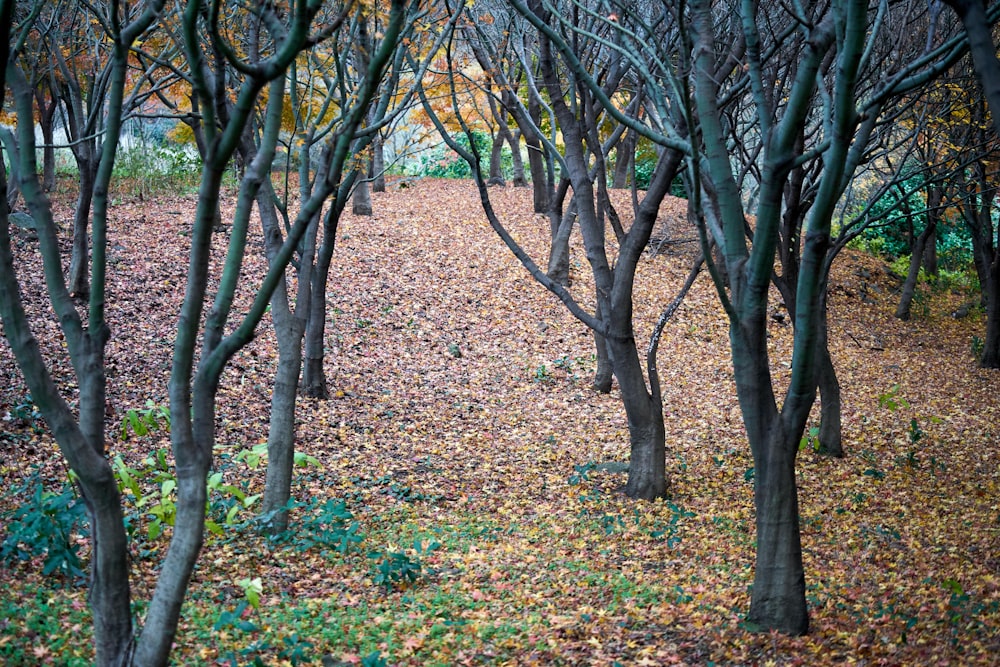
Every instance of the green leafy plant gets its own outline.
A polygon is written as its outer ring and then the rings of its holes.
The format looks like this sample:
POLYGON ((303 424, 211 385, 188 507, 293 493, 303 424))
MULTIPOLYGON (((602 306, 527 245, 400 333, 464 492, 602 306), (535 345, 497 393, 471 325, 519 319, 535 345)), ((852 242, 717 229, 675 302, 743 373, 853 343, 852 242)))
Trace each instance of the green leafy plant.
MULTIPOLYGON (((242 461, 250 468, 254 470, 258 469, 262 463, 266 462, 267 456, 267 442, 262 442, 252 446, 251 448, 242 450, 236 454, 233 460, 238 461, 242 461)), ((293 464, 298 467, 313 466, 320 466, 320 462, 316 457, 300 452, 294 452, 293 457, 293 464)))
POLYGON ((423 569, 422 558, 441 546, 434 540, 425 545, 419 538, 414 540, 412 548, 412 555, 406 551, 374 551, 369 553, 369 557, 376 561, 372 579, 375 584, 381 586, 387 590, 397 587, 404 587, 417 581, 424 573, 423 569))
POLYGON ((974 358, 977 362, 981 361, 984 350, 984 340, 978 336, 972 336, 971 351, 974 358))
POLYGON ((30 395, 26 395, 11 409, 9 420, 18 423, 25 425, 36 435, 44 432, 42 416, 38 408, 34 404, 30 395))
POLYGON ((224 483, 223 472, 216 472, 209 476, 207 483, 209 494, 208 516, 206 518, 206 528, 217 535, 224 535, 222 525, 232 527, 240 524, 239 517, 240 513, 251 508, 260 499, 260 494, 249 495, 241 488, 236 485, 224 483))
POLYGON ((38 472, 34 473, 27 478, 22 486, 13 490, 12 494, 19 496, 27 495, 28 500, 15 510, 2 516, 6 527, 6 536, 0 546, 0 562, 9 563, 28 560, 40 556, 44 556, 43 575, 58 573, 75 579, 85 575, 78 554, 78 546, 73 539, 73 534, 85 532, 85 506, 69 482, 64 483, 59 492, 46 491, 38 472))
POLYGON ((821 448, 819 437, 820 427, 810 427, 803 436, 800 441, 799 447, 799 451, 803 451, 810 448, 814 451, 818 452, 821 448))
MULTIPOLYGON (((147 457, 139 467, 130 467, 119 454, 112 459, 112 469, 118 481, 119 490, 126 503, 125 522, 128 535, 134 539, 138 537, 140 524, 145 520, 146 526, 145 540, 153 541, 161 536, 166 526, 173 526, 176 514, 176 500, 177 478, 167 459, 167 449, 161 447, 152 455, 147 457)), ((208 498, 206 502, 206 529, 218 536, 224 535, 224 527, 235 527, 246 522, 240 520, 242 512, 251 508, 259 498, 259 494, 249 495, 242 487, 226 483, 222 472, 218 471, 209 476, 207 483, 208 498)))
POLYGON ((255 610, 259 610, 260 606, 260 597, 263 590, 263 586, 261 577, 250 578, 249 577, 239 579, 234 583, 242 590, 245 598, 250 607, 255 610))
POLYGON ((169 408, 157 404, 148 398, 144 408, 127 410, 120 426, 120 439, 124 441, 128 440, 130 431, 137 437, 142 437, 161 428, 168 432, 170 428, 170 415, 169 408))
MULTIPOLYGON (((360 531, 360 525, 355 519, 343 501, 328 499, 321 504, 314 500, 308 503, 300 503, 291 498, 285 507, 275 511, 290 511, 298 508, 303 510, 303 518, 287 530, 269 537, 272 542, 280 544, 289 544, 301 551, 316 549, 323 551, 331 549, 341 554, 347 554, 351 547, 363 541, 363 535, 360 531)), ((273 517, 269 514, 258 519, 263 525, 267 525, 273 517)))
POLYGON ((245 620, 244 616, 250 612, 246 611, 250 608, 248 601, 244 599, 239 602, 234 610, 225 610, 220 613, 213 627, 214 631, 224 630, 230 628, 234 628, 243 632, 253 632, 259 629, 256 625, 249 621, 245 620))
POLYGON ((388 663, 381 655, 380 651, 375 651, 370 654, 362 658, 361 663, 362 667, 388 667, 388 663))
POLYGON ((574 474, 570 475, 567 480, 567 483, 572 486, 579 485, 590 480, 590 472, 594 470, 597 466, 592 460, 581 465, 574 465, 574 474))
MULTIPOLYGON (((468 163, 449 148, 444 143, 428 151, 422 158, 419 172, 425 176, 436 178, 462 179, 471 177, 472 173, 468 163)), ((478 131, 473 133, 473 140, 482 160, 488 159, 492 145, 491 137, 485 132, 478 131)), ((454 138, 464 149, 470 149, 470 143, 468 137, 465 133, 457 133, 454 138)))
POLYGON ((300 664, 312 662, 310 652, 314 646, 312 643, 299 637, 297 633, 293 633, 292 635, 283 637, 283 642, 286 646, 278 652, 278 657, 291 663, 293 667, 300 664))
POLYGON ((878 396, 878 400, 879 406, 894 412, 901 408, 905 409, 911 406, 900 394, 901 389, 899 383, 893 385, 890 389, 878 396))

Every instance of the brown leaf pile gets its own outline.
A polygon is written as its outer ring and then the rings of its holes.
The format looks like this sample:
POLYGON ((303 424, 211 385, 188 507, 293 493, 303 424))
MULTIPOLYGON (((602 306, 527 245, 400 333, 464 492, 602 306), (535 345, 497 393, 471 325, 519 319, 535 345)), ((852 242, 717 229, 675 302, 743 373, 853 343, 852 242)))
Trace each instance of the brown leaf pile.
MULTIPOLYGON (((176 660, 210 664, 266 636, 269 660, 290 660, 278 651, 291 636, 312 643, 311 654, 351 665, 377 649, 389 664, 993 664, 1000 649, 1000 514, 998 458, 1000 374, 976 368, 969 347, 983 320, 949 316, 967 296, 944 290, 926 295, 927 312, 904 324, 891 318, 897 284, 879 261, 848 250, 835 267, 830 299, 831 347, 843 390, 846 459, 832 460, 802 451, 798 475, 812 632, 804 638, 749 634, 738 625, 748 605, 753 559, 752 466, 735 398, 725 317, 707 277, 702 276, 666 330, 660 346, 671 497, 655 503, 632 502, 620 495, 629 439, 620 400, 589 389, 594 364, 592 336, 549 293, 534 283, 487 226, 469 182, 423 180, 375 197, 375 217, 344 219, 329 286, 328 369, 333 397, 326 402, 299 401, 298 447, 322 465, 300 470, 294 491, 299 499, 345 498, 367 537, 359 554, 345 557, 277 548, 251 533, 208 543, 191 589, 176 660), (414 583, 387 591, 374 584, 365 550, 406 550, 415 540, 442 544, 423 558, 424 574, 414 583), (241 596, 232 581, 260 576, 263 590, 257 633, 206 629, 241 596)), ((165 401, 172 336, 185 278, 186 231, 193 212, 193 197, 162 197, 154 203, 124 201, 114 209, 111 258, 110 422, 113 431, 126 409, 165 401)), ((266 322, 257 339, 232 362, 220 391, 219 454, 229 456, 264 440, 276 347, 266 322)), ((654 321, 685 279, 695 245, 680 243, 642 261, 635 292, 637 338, 644 346, 654 321)), ((22 437, 29 425, 6 421, 0 472, 12 489, 35 463, 56 483, 65 474, 49 435, 22 437)), ((544 265, 548 221, 531 213, 530 190, 493 188, 494 203, 521 242, 544 265)), ((19 251, 37 333, 53 359, 61 352, 61 335, 43 303, 34 242, 22 238, 19 251)), ((776 382, 787 380, 792 330, 774 299, 771 341, 776 382)), ((0 350, 0 417, 10 414, 26 392, 5 345, 0 350)), ((38 584, 38 562, 0 573, 5 592, 38 584)), ((109 446, 135 462, 168 440, 160 434, 109 446)), ((583 248, 573 247, 574 292, 587 303, 590 283, 583 248)), ((673 201, 663 213, 671 239, 686 237, 683 202, 673 201)), ((134 592, 149 595, 158 555, 136 563, 134 592)), ((30 632, 9 619, 0 628, 0 646, 33 642, 30 632)), ((262 275, 259 241, 245 273, 249 286, 262 275)), ((83 590, 48 586, 77 605, 86 600, 83 590)), ((261 471, 240 470, 256 493, 262 489, 261 471)))

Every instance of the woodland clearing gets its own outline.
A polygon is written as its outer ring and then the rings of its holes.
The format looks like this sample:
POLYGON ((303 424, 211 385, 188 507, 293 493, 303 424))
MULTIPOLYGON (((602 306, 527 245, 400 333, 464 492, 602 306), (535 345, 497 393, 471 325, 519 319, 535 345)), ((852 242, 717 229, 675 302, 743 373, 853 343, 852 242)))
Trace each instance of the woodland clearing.
MULTIPOLYGON (((658 359, 664 394, 670 496, 650 504, 622 496, 629 434, 619 398, 589 389, 595 363, 592 335, 512 257, 484 220, 472 182, 422 179, 374 196, 374 217, 343 217, 329 285, 328 369, 333 397, 327 401, 299 400, 297 449, 305 455, 292 491, 301 504, 286 542, 271 542, 235 519, 209 538, 189 590, 173 660, 178 664, 371 664, 414 665, 995 664, 1000 644, 1000 374, 977 367, 970 346, 984 326, 980 311, 959 320, 950 315, 972 297, 959 290, 925 287, 913 320, 893 319, 898 283, 882 261, 849 249, 834 265, 830 294, 830 347, 843 389, 845 459, 821 458, 806 441, 797 462, 811 631, 805 638, 752 634, 739 627, 748 605, 754 542, 752 465, 733 388, 726 319, 710 281, 702 275, 664 332, 658 359), (318 539, 307 541, 307 518, 333 512, 327 500, 342 501, 364 539, 342 552, 318 539)), ((160 194, 150 201, 122 194, 111 211, 108 308, 109 434, 121 434, 128 411, 166 403, 172 338, 186 273, 186 237, 195 196, 160 194)), ((92 659, 86 589, 71 576, 43 577, 41 557, 0 568, 0 658, 7 664, 89 664, 92 659)), ((255 340, 234 358, 220 388, 217 465, 225 484, 254 495, 263 489, 263 467, 245 453, 266 439, 269 390, 277 351, 267 319, 255 340)), ((66 466, 45 427, 34 415, 6 342, 0 345, 0 513, 7 516, 26 499, 14 492, 36 474, 56 493, 67 479, 66 466)), ((657 317, 684 281, 697 245, 681 243, 642 260, 635 291, 636 337, 645 344, 657 317)), ((22 234, 16 246, 35 332, 51 360, 59 358, 61 333, 45 302, 35 241, 22 234)), ((533 257, 546 258, 548 222, 531 212, 530 189, 490 188, 495 206, 533 257)), ((133 594, 147 599, 166 540, 138 526, 133 546, 133 594)), ((163 429, 110 442, 110 452, 135 471, 170 440, 163 429)), ((774 295, 770 335, 776 378, 788 374, 792 327, 774 295)), ((575 294, 591 293, 583 250, 575 239, 572 274, 575 294)), ((688 237, 677 199, 661 211, 672 239, 688 237)), ((259 240, 243 269, 248 287, 264 273, 259 240)), ((72 192, 56 193, 57 220, 71 221, 72 192)), ((87 559, 86 536, 75 535, 81 559, 87 559)), ((225 229, 215 234, 221 253, 225 229)))

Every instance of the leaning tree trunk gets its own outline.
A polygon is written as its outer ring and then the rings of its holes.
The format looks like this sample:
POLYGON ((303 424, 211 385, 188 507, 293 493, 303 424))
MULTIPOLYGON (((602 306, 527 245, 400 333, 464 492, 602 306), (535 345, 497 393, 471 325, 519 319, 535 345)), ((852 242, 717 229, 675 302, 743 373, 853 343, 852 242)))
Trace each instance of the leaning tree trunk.
POLYGON ((551 240, 549 259, 547 269, 547 275, 556 282, 564 286, 569 286, 570 282, 569 270, 570 258, 569 241, 576 218, 575 212, 571 209, 561 219, 551 240))

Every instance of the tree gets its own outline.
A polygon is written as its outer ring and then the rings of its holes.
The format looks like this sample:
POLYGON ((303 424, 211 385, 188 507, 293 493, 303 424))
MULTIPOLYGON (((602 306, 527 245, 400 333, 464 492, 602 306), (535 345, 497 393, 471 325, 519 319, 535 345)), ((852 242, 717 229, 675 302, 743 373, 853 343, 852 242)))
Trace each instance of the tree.
MULTIPOLYGON (((990 28, 992 24, 983 0, 944 0, 957 14, 968 37, 973 64, 981 85, 995 130, 1000 134, 1000 64, 990 28)), ((986 280, 981 284, 987 296, 987 327, 980 364, 987 368, 1000 368, 1000 243, 991 248, 987 244, 982 244, 978 256, 985 273, 986 280)), ((983 223, 984 228, 988 223, 980 218, 983 223)))
MULTIPOLYGON (((656 219, 656 214, 682 160, 682 150, 665 150, 628 233, 623 233, 617 255, 612 262, 606 242, 606 223, 602 199, 596 195, 594 182, 603 178, 602 169, 590 167, 590 160, 607 154, 598 133, 599 97, 614 93, 630 65, 619 51, 593 58, 591 64, 602 71, 603 85, 590 88, 577 78, 584 68, 573 69, 571 63, 579 63, 578 52, 562 40, 552 25, 573 19, 573 25, 587 24, 604 31, 608 26, 589 9, 576 5, 560 15, 567 8, 546 6, 538 2, 512 5, 537 31, 540 90, 557 120, 565 151, 560 159, 567 184, 573 191, 573 205, 596 286, 595 312, 588 312, 559 281, 541 270, 510 236, 490 203, 486 179, 480 169, 478 151, 466 149, 450 138, 449 143, 471 166, 489 223, 536 280, 557 295, 579 320, 592 329, 598 338, 598 351, 605 351, 620 387, 630 432, 630 463, 626 494, 631 497, 649 499, 663 496, 667 488, 662 402, 657 372, 655 336, 643 359, 635 339, 632 318, 632 283, 656 219)), ((600 51, 598 39, 590 43, 582 36, 575 45, 582 52, 600 51)), ((425 98, 425 108, 447 138, 444 124, 434 115, 425 98)), ((454 109, 460 107, 455 91, 452 95, 454 109)))
MULTIPOLYGON (((407 108, 410 94, 399 95, 407 48, 428 48, 419 28, 434 16, 416 3, 400 3, 386 16, 380 16, 379 42, 368 39, 370 15, 360 7, 324 47, 325 52, 308 55, 325 64, 313 74, 325 90, 313 116, 304 110, 304 98, 312 93, 298 90, 295 71, 288 78, 296 108, 294 128, 300 133, 299 151, 301 203, 293 225, 290 216, 287 193, 281 198, 267 179, 255 199, 264 229, 265 250, 270 264, 278 257, 287 230, 297 225, 306 225, 307 230, 296 254, 297 288, 293 299, 289 292, 289 282, 283 274, 270 301, 279 354, 272 396, 267 450, 268 458, 266 485, 261 511, 270 532, 285 530, 294 456, 294 427, 295 403, 303 357, 303 342, 308 330, 318 337, 318 366, 322 371, 326 306, 326 283, 340 218, 353 189, 367 177, 365 160, 354 159, 371 149, 379 130, 407 108), (365 57, 353 57, 347 44, 368 44, 365 57), (326 136, 317 160, 311 157, 316 136, 326 136), (322 241, 317 258, 317 239, 322 231, 322 241)), ((434 53, 451 28, 446 26, 436 33, 428 50, 434 53)), ((276 111, 266 116, 277 126, 281 115, 276 111)), ((247 157, 260 150, 257 146, 246 146, 247 157)))
POLYGON ((956 61, 963 48, 950 34, 918 55, 908 52, 888 62, 899 67, 867 81, 861 74, 883 66, 877 46, 893 44, 886 35, 905 34, 919 17, 906 6, 880 5, 880 11, 869 16, 867 3, 851 1, 811 8, 808 15, 751 2, 714 5, 706 0, 692 3, 686 13, 639 5, 601 6, 593 12, 617 30, 617 39, 603 39, 602 48, 617 48, 638 72, 651 100, 650 124, 640 123, 623 112, 613 98, 601 91, 600 76, 574 57, 570 41, 582 39, 568 13, 546 4, 560 21, 552 28, 518 2, 515 7, 555 44, 576 81, 594 91, 607 113, 665 150, 676 150, 687 157, 687 185, 708 268, 730 321, 730 341, 737 391, 755 467, 755 498, 758 552, 749 617, 751 627, 797 634, 808 630, 794 471, 796 454, 815 396, 821 366, 819 350, 825 345, 825 290, 830 264, 844 237, 831 238, 831 220, 852 174, 867 157, 866 151, 887 100, 924 84, 956 61), (794 346, 790 381, 779 410, 767 347, 767 299, 781 227, 784 195, 796 166, 821 159, 803 230, 795 244, 798 270, 794 304, 794 346), (765 66, 772 60, 796 65, 779 70, 788 75, 772 79, 765 66), (683 48, 665 49, 667 30, 680 34, 683 48), (733 151, 752 157, 753 171, 741 167, 733 151), (713 241, 721 249, 722 267, 710 258, 713 241), (804 126, 811 143, 802 142, 804 126))
MULTIPOLYGON (((213 460, 215 396, 223 369, 233 354, 249 341, 283 270, 306 226, 293 227, 264 279, 251 308, 229 335, 225 335, 246 241, 246 226, 237 215, 214 304, 202 322, 209 276, 210 240, 218 209, 222 176, 236 149, 263 87, 282 77, 290 62, 303 50, 322 40, 342 21, 342 13, 321 14, 321 2, 298 3, 284 15, 268 5, 258 11, 267 36, 248 60, 241 58, 220 29, 226 19, 215 13, 220 7, 193 0, 172 17, 181 25, 194 94, 202 103, 202 123, 207 149, 192 234, 186 294, 177 328, 170 385, 171 438, 178 488, 175 528, 140 635, 133 635, 127 544, 117 483, 104 452, 105 348, 110 332, 104 317, 108 192, 121 124, 129 49, 163 15, 165 2, 157 0, 126 16, 115 3, 102 18, 110 41, 106 133, 95 183, 93 216, 93 262, 86 319, 77 311, 63 277, 52 210, 36 178, 31 89, 16 62, 31 24, 17 25, 15 40, 3 39, 4 76, 12 91, 19 121, 16 144, 8 131, 2 135, 6 150, 18 160, 20 187, 36 221, 50 299, 60 319, 79 392, 78 418, 63 398, 29 328, 19 294, 5 210, 0 209, 0 310, 6 335, 34 398, 77 479, 87 506, 92 544, 90 604, 93 612, 96 662, 101 665, 161 665, 167 662, 179 618, 182 601, 203 541, 207 475, 213 460), (227 88, 218 86, 208 63, 223 60, 241 74, 235 102, 229 109, 227 88), (325 27, 311 33, 314 19, 325 27), (196 366, 195 354, 199 337, 202 345, 196 366)), ((241 185, 240 206, 247 207, 270 163, 263 158, 253 161, 241 185)), ((1 0, 2 31, 9 30, 13 2, 1 0)))
POLYGON ((725 120, 720 102, 733 88, 720 86, 734 71, 725 56, 719 57, 717 30, 728 23, 705 1, 692 6, 694 102, 691 124, 698 123, 702 138, 703 163, 696 154, 691 167, 696 180, 704 177, 704 187, 694 189, 703 216, 717 220, 729 281, 728 286, 714 273, 717 288, 730 320, 730 338, 737 391, 754 461, 757 556, 748 622, 753 626, 796 634, 808 631, 794 471, 797 451, 824 367, 826 286, 830 264, 842 245, 831 233, 833 215, 854 172, 867 158, 866 150, 887 101, 927 82, 955 62, 962 50, 955 37, 928 46, 915 57, 912 51, 891 75, 884 68, 896 60, 878 61, 879 48, 892 43, 889 30, 905 25, 910 32, 928 28, 902 6, 897 13, 869 15, 867 2, 834 2, 829 9, 817 8, 805 28, 796 17, 744 2, 736 13, 748 60, 746 72, 759 134, 759 188, 753 201, 752 245, 748 245, 746 210, 727 152, 725 120), (823 159, 803 235, 794 305, 794 347, 789 384, 779 409, 769 368, 766 335, 767 286, 780 236, 783 195, 796 166, 812 155, 823 159), (780 39, 780 27, 804 37, 798 44, 795 74, 781 81, 781 91, 773 91, 761 65, 780 39), (801 129, 803 125, 821 133, 810 152, 802 152, 801 129), (887 75, 865 77, 872 69, 887 75))

